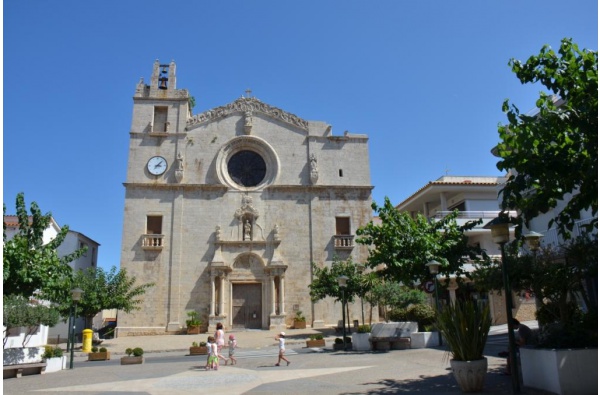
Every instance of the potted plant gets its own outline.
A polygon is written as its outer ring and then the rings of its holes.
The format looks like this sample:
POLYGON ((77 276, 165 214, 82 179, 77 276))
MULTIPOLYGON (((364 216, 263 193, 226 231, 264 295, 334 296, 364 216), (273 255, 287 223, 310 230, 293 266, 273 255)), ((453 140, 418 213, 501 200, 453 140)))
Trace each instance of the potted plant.
POLYGON ((208 352, 206 342, 202 342, 198 343, 197 342, 193 342, 191 347, 189 349, 190 355, 207 355, 208 352))
POLYGON ((121 365, 138 364, 142 364, 144 360, 143 359, 143 354, 144 352, 142 348, 138 347, 134 348, 127 348, 125 352, 128 356, 121 357, 121 365))
POLYGON ((455 303, 445 306, 437 318, 437 325, 446 340, 449 349, 451 370, 460 387, 463 392, 479 392, 483 389, 485 376, 487 371, 487 360, 483 355, 484 350, 492 320, 489 313, 489 307, 480 308, 477 303, 470 301, 464 302, 456 301, 455 303))
POLYGON ((298 311, 297 310, 296 315, 294 318, 294 328, 297 329, 305 329, 306 327, 306 319, 302 312, 303 311, 298 311))
POLYGON ((187 330, 187 334, 199 334, 200 332, 200 327, 202 323, 198 316, 198 313, 195 311, 188 311, 187 314, 188 318, 186 321, 187 330))
POLYGON ((371 325, 358 325, 357 332, 352 334, 352 339, 351 337, 353 348, 351 349, 358 351, 367 351, 371 349, 371 345, 369 341, 371 333, 371 325))
POLYGON ((110 352, 104 347, 98 348, 97 346, 93 346, 91 349, 91 353, 88 354, 88 361, 110 360, 110 352))
POLYGON ((308 348, 317 347, 325 347, 325 342, 324 338, 322 334, 312 334, 306 342, 308 348))
POLYGON ((66 356, 63 355, 63 350, 59 347, 45 346, 45 350, 42 356, 42 358, 46 363, 45 373, 53 372, 62 370, 66 368, 66 356))

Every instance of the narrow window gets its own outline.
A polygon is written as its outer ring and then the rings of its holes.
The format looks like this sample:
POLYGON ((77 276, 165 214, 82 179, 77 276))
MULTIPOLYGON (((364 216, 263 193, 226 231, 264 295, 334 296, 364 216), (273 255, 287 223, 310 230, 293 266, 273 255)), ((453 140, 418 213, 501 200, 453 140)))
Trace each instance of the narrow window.
POLYGON ((154 113, 153 132, 157 132, 160 133, 168 131, 167 124, 168 126, 167 117, 168 111, 168 107, 156 106, 154 108, 154 113))
POLYGON ((343 170, 341 169, 339 169, 339 177, 343 177, 343 170))
POLYGON ((147 215, 147 227, 146 234, 162 234, 162 216, 151 215, 147 215))

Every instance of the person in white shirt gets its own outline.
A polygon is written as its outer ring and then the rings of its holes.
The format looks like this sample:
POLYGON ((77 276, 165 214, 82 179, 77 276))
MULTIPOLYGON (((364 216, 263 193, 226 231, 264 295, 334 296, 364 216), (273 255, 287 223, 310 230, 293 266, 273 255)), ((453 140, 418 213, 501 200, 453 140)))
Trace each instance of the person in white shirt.
POLYGON ((291 362, 287 359, 286 359, 284 355, 285 353, 285 332, 281 332, 275 339, 279 341, 279 349, 278 362, 274 365, 276 366, 280 366, 281 360, 286 361, 288 366, 289 366, 291 362))

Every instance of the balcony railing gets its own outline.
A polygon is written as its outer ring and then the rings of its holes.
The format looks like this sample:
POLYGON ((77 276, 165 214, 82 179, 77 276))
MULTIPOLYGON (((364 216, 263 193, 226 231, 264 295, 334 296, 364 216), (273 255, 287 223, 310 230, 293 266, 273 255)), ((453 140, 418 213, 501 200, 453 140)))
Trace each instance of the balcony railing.
MULTIPOLYGON (((559 234, 557 228, 554 228, 541 232, 544 236, 541 241, 542 246, 557 246, 564 242, 563 238, 559 234)), ((592 217, 575 222, 573 230, 571 233, 571 237, 574 238, 586 234, 587 232, 583 227, 591 222, 596 218, 592 217)))
MULTIPOLYGON (((495 211, 459 211, 457 219, 488 219, 490 220, 497 217, 500 211, 499 209, 495 211)), ((437 211, 434 215, 429 217, 437 220, 441 219, 447 216, 454 211, 437 211)), ((509 217, 517 217, 517 211, 509 211, 508 213, 509 217)))
POLYGON ((354 235, 335 235, 334 238, 334 247, 337 249, 352 249, 354 246, 354 235))
POLYGON ((164 235, 160 234, 144 234, 142 237, 142 248, 148 250, 161 250, 164 246, 164 235))

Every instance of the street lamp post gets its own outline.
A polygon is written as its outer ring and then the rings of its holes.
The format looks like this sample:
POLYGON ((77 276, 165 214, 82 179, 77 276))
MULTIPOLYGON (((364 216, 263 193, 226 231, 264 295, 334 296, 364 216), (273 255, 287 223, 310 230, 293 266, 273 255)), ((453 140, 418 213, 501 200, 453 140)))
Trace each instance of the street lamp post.
POLYGON ((346 329, 345 322, 346 324, 345 311, 345 294, 344 292, 347 285, 348 276, 342 275, 337 278, 339 287, 341 288, 342 296, 342 303, 343 331, 343 347, 345 352, 346 350, 346 329))
MULTIPOLYGON (((440 263, 434 260, 432 260, 425 265, 429 268, 430 273, 433 277, 435 294, 436 306, 436 313, 439 314, 439 301, 437 281, 437 275, 439 272, 440 263)), ((442 338, 441 333, 438 328, 436 328, 438 333, 438 345, 442 347, 442 338)))
MULTIPOLYGON (((540 248, 540 242, 544 235, 533 231, 532 231, 524 235, 525 240, 527 245, 529 249, 533 254, 533 261, 536 265, 537 257, 537 252, 540 248)), ((541 307, 541 302, 540 295, 534 294, 536 308, 538 312, 541 307)), ((538 327, 540 327, 539 320, 538 321, 538 327)))
POLYGON ((504 245, 509 241, 509 219, 505 216, 498 216, 482 228, 491 230, 493 243, 499 244, 501 252, 501 262, 504 287, 506 311, 509 346, 509 356, 511 359, 511 372, 512 391, 514 395, 520 393, 520 386, 516 354, 516 346, 514 330, 512 328, 512 320, 513 322, 512 312, 511 287, 509 279, 507 263, 505 259, 504 245))
POLYGON ((70 350, 71 353, 70 358, 70 364, 69 368, 73 370, 74 352, 75 335, 76 319, 76 313, 77 303, 81 298, 82 293, 83 295, 83 291, 79 288, 75 288, 71 290, 72 301, 70 322, 72 322, 72 325, 70 329, 70 345, 71 343, 70 350))

